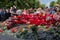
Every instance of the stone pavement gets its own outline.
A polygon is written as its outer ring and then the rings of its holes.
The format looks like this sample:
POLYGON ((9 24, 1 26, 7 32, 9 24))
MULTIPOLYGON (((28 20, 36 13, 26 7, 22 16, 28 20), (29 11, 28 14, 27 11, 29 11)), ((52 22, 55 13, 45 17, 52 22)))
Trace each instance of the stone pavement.
POLYGON ((18 38, 17 38, 9 36, 10 35, 4 35, 0 34, 0 40, 23 40, 18 38))

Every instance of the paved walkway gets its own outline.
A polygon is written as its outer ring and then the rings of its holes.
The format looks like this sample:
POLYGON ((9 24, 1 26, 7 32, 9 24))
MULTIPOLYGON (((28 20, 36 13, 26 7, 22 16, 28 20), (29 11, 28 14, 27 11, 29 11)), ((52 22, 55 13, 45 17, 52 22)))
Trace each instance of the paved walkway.
POLYGON ((23 40, 18 38, 17 38, 9 36, 10 35, 1 35, 0 33, 0 40, 23 40))

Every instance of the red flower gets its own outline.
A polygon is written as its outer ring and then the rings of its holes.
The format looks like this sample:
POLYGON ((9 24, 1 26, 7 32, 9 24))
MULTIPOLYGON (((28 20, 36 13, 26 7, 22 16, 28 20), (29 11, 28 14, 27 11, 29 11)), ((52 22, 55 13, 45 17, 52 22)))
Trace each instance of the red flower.
POLYGON ((46 14, 43 14, 42 17, 44 19, 46 19, 46 14))
POLYGON ((53 15, 51 14, 46 15, 50 18, 51 21, 53 19, 53 15))
POLYGON ((30 14, 29 17, 31 19, 35 16, 32 14, 30 14))
POLYGON ((37 26, 41 24, 41 19, 40 21, 37 17, 35 20, 34 18, 34 24, 37 26))
POLYGON ((45 19, 42 19, 41 22, 41 24, 44 24, 42 25, 47 24, 45 19))
POLYGON ((7 26, 6 24, 8 30, 9 29, 12 27, 10 27, 13 23, 12 22, 8 22, 7 26))
POLYGON ((38 19, 35 23, 36 26, 40 25, 41 23, 40 19, 39 21, 38 19))
POLYGON ((11 16, 11 18, 14 18, 14 16, 11 16))
POLYGON ((36 14, 36 16, 41 17, 42 16, 41 13, 37 13, 39 14, 36 14))
POLYGON ((19 19, 21 17, 19 16, 11 16, 11 19, 19 19))
POLYGON ((19 21, 18 20, 14 20, 14 23, 19 24, 19 21))
POLYGON ((10 29, 11 32, 13 33, 17 30, 14 28, 10 29))
POLYGON ((0 27, 0 32, 4 32, 3 31, 0 27))
POLYGON ((23 19, 20 20, 21 23, 26 24, 27 20, 23 19))
POLYGON ((49 27, 49 25, 46 25, 46 29, 50 28, 49 27))
POLYGON ((34 19, 29 19, 28 23, 29 22, 31 24, 35 23, 34 22, 34 19))

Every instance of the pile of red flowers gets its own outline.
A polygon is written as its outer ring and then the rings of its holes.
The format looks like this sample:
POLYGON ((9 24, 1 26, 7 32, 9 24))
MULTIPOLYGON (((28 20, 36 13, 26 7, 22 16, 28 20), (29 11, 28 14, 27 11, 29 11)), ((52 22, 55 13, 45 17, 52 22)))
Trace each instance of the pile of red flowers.
MULTIPOLYGON (((8 21, 8 24, 11 24, 9 25, 14 24, 33 24, 37 26, 40 25, 51 25, 51 24, 55 25, 56 19, 54 19, 52 14, 43 14, 37 13, 39 14, 22 14, 19 16, 11 16, 10 19, 12 19, 8 21)), ((60 21, 59 19, 58 22, 60 21)))

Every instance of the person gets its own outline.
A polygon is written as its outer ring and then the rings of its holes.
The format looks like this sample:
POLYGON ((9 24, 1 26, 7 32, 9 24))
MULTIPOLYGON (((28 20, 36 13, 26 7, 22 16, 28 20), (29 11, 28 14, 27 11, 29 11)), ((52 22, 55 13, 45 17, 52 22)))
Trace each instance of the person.
POLYGON ((16 12, 16 6, 15 8, 14 6, 10 8, 11 17, 12 16, 17 15, 16 12))
POLYGON ((25 8, 22 12, 22 14, 27 14, 27 10, 25 8))
POLYGON ((16 12, 17 15, 20 15, 22 12, 19 8, 16 12))
POLYGON ((57 3, 54 8, 55 14, 54 12, 53 17, 56 21, 60 20, 60 7, 57 3))
POLYGON ((52 7, 49 8, 49 13, 52 14, 56 13, 54 12, 54 8, 52 7))
POLYGON ((0 22, 1 20, 1 13, 2 9, 0 9, 0 22))
POLYGON ((33 8, 29 8, 28 11, 29 9, 29 13, 34 13, 34 12, 33 8))
POLYGON ((38 8, 36 12, 37 13, 41 13, 41 10, 43 9, 39 8, 38 8))
POLYGON ((49 14, 49 8, 47 6, 44 10, 44 14, 49 14))
POLYGON ((0 20, 3 21, 5 20, 5 9, 1 9, 0 12, 0 20))
POLYGON ((15 14, 16 12, 16 6, 13 5, 13 8, 12 10, 15 14))
POLYGON ((39 14, 37 13, 41 14, 45 12, 40 8, 39 8, 35 10, 34 14, 39 14))
POLYGON ((10 16, 11 18, 11 14, 9 9, 6 9, 6 13, 5 16, 7 20, 10 16))

